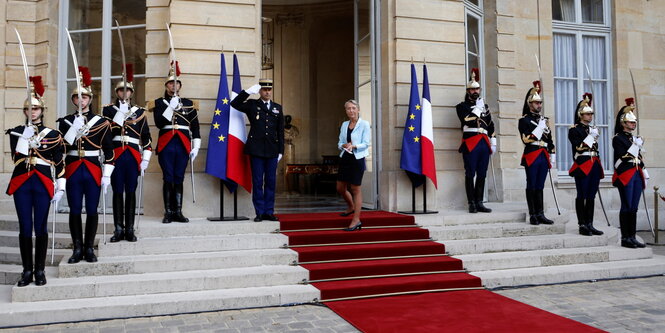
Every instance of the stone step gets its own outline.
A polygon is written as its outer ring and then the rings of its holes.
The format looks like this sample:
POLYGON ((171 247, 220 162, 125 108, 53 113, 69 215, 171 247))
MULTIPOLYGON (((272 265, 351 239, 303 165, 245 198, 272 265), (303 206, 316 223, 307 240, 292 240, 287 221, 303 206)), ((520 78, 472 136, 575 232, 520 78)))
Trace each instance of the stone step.
POLYGON ((587 281, 605 279, 630 278, 665 274, 665 256, 654 256, 654 258, 633 260, 623 260, 606 262, 540 267, 523 268, 474 272, 470 274, 480 277, 486 287, 493 288, 563 283, 577 281, 587 281))
MULTIPOLYGON (((21 264, 22 262, 20 255, 20 251, 18 247, 0 247, 0 264, 21 264)), ((52 264, 57 266, 61 259, 65 256, 69 257, 73 251, 70 249, 60 249, 56 248, 55 251, 54 264, 52 264)), ((51 265, 51 253, 50 247, 47 252, 46 265, 51 265)), ((34 256, 34 249, 33 254, 34 256)))
MULTIPOLYGON (((0 285, 11 285, 16 284, 20 277, 23 270, 22 266, 19 264, 0 264, 0 285)), ((45 269, 47 277, 47 282, 52 277, 57 276, 58 268, 50 266, 46 266, 45 269)), ((47 259, 47 265, 48 263, 50 259, 47 259)))
POLYGON ((67 278, 51 278, 46 285, 38 287, 34 286, 12 288, 12 302, 27 302, 72 299, 152 294, 253 287, 258 287, 297 284, 307 279, 309 274, 307 270, 298 266, 264 266, 220 269, 212 270, 201 270, 106 276, 102 276, 67 278))
POLYGON ((645 259, 651 258, 653 255, 652 249, 648 248, 638 249, 628 249, 617 246, 601 246, 597 247, 573 248, 559 248, 555 249, 491 253, 458 255, 453 257, 463 260, 464 268, 470 271, 483 271, 535 267, 592 263, 613 261, 645 259))
MULTIPOLYGON (((6 247, 10 247, 19 248, 19 243, 18 232, 14 231, 8 231, 0 230, 0 246, 6 247)), ((72 244, 71 235, 68 233, 55 233, 55 245, 56 249, 63 249, 72 248, 72 244)), ((98 243, 102 236, 101 234, 97 234, 95 241, 95 245, 98 243)), ((51 245, 53 234, 49 233, 49 248, 51 245)), ((33 248, 34 246, 34 234, 33 236, 33 248)))
POLYGON ((564 234, 566 225, 557 223, 550 225, 531 225, 523 222, 519 223, 511 223, 477 224, 459 225, 445 226, 441 227, 437 226, 428 226, 427 228, 430 232, 430 236, 437 240, 456 240, 471 239, 488 238, 507 237, 530 236, 541 235, 564 234))
POLYGON ((604 246, 608 244, 607 235, 589 237, 573 234, 558 234, 556 235, 524 236, 516 237, 489 238, 477 239, 438 241, 445 244, 447 252, 452 255, 515 251, 524 251, 550 249, 604 246))
POLYGON ((186 237, 158 238, 143 238, 136 242, 129 242, 123 241, 115 243, 106 242, 106 244, 100 243, 98 256, 122 256, 156 254, 165 254, 226 251, 231 250, 264 249, 274 249, 279 248, 288 243, 287 236, 280 234, 242 234, 238 235, 221 235, 186 237))
POLYGON ((489 214, 481 213, 472 214, 465 211, 453 211, 444 214, 422 215, 416 215, 416 223, 425 227, 436 226, 462 225, 473 224, 497 223, 510 222, 521 222, 526 220, 526 212, 516 211, 494 212, 489 214))
MULTIPOLYGON (((18 220, 16 215, 0 215, 0 230, 12 231, 19 232, 19 227, 18 220)), ((60 233, 69 234, 70 232, 68 220, 68 214, 59 213, 56 222, 56 233, 60 233)), ((106 224, 107 228, 107 232, 111 233, 113 230, 113 220, 111 215, 107 215, 107 219, 106 224)), ((50 214, 47 226, 49 233, 52 233, 53 227, 53 222, 52 217, 50 214)), ((100 215, 99 222, 97 230, 100 235, 103 231, 103 226, 101 214, 100 215)), ((85 228, 85 214, 83 217, 83 228, 85 228)))
POLYGON ((99 257, 98 262, 91 264, 83 262, 71 265, 64 262, 59 266, 59 278, 112 275, 135 274, 197 270, 207 270, 268 265, 285 265, 297 260, 297 252, 287 249, 262 249, 260 250, 250 250, 169 254, 120 256, 112 257, 99 257))
MULTIPOLYGON (((0 302, 0 323, 6 327, 52 323, 107 319, 181 314, 186 313, 291 305, 308 303, 320 298, 320 292, 311 285, 279 285, 266 287, 242 288, 138 295, 35 302, 27 302, 11 303, 3 298, 0 302)), ((8 294, 8 290, 0 289, 0 294, 8 294)), ((0 286, 1 288, 12 288, 8 286, 0 286)))

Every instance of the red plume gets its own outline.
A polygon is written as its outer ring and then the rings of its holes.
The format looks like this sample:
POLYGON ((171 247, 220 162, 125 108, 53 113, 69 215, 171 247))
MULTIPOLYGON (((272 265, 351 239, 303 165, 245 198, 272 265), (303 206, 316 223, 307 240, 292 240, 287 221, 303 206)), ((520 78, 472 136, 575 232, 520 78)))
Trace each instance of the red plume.
MULTIPOLYGON (((177 61, 175 61, 175 66, 176 76, 180 76, 181 74, 179 66, 179 62, 177 61)), ((171 65, 173 65, 173 61, 171 61, 171 65)))
POLYGON ((41 97, 43 97, 45 90, 42 80, 42 76, 30 76, 29 78, 33 85, 35 93, 41 97))
POLYGON ((541 88, 540 81, 538 80, 536 81, 534 81, 532 82, 534 87, 536 87, 540 89, 541 88))
POLYGON ((479 69, 477 68, 472 68, 472 73, 476 74, 475 75, 475 80, 478 82, 480 82, 480 78, 479 69))
POLYGON ((89 67, 79 66, 79 72, 81 73, 82 79, 82 84, 87 87, 91 86, 92 82, 92 80, 90 72, 88 68, 89 67))
POLYGON ((128 63, 125 65, 125 69, 126 81, 129 82, 133 82, 134 76, 133 64, 132 63, 128 63))
POLYGON ((592 94, 590 93, 584 93, 583 95, 583 99, 587 98, 587 96, 589 100, 588 105, 591 106, 593 99, 592 94))
POLYGON ((627 106, 630 106, 634 104, 634 98, 630 97, 625 99, 625 102, 627 106))

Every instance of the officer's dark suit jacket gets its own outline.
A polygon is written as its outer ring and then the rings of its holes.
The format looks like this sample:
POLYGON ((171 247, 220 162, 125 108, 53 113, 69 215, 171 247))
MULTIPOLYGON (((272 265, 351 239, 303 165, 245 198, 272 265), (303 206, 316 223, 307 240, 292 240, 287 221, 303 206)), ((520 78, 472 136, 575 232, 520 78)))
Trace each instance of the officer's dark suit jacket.
POLYGON ((139 140, 140 145, 133 142, 126 142, 113 140, 113 144, 116 158, 120 156, 128 148, 137 161, 137 165, 140 165, 141 159, 141 150, 151 150, 151 136, 147 119, 146 109, 135 105, 130 105, 130 110, 136 108, 129 117, 125 120, 123 124, 118 124, 112 121, 118 111, 119 103, 117 99, 114 104, 106 105, 103 109, 102 113, 111 123, 112 137, 123 136, 139 140))
MULTIPOLYGON (((584 141, 589 134, 589 126, 582 123, 577 123, 570 128, 568 134, 568 138, 572 146, 573 164, 569 170, 569 175, 572 177, 583 177, 588 175, 595 163, 601 164, 600 163, 598 152, 598 143, 594 142, 590 147, 584 141), (579 155, 587 152, 595 153, 596 156, 584 155, 579 155), (578 157, 574 157, 577 153, 578 157)), ((603 176, 601 172, 601 179, 603 176)))
POLYGON ((247 115, 251 126, 244 150, 245 154, 258 157, 267 158, 275 158, 284 153, 284 118, 281 104, 270 101, 270 106, 271 110, 267 110, 264 101, 254 99, 246 100, 249 96, 248 92, 243 91, 231 101, 231 106, 247 115))
POLYGON ((479 135, 485 139, 487 145, 490 146, 489 138, 494 137, 495 135, 495 127, 493 122, 487 105, 485 103, 485 109, 479 118, 476 114, 472 113, 473 107, 476 103, 471 101, 467 98, 456 106, 456 112, 461 124, 462 129, 466 126, 469 128, 481 128, 488 132, 483 137, 483 133, 477 132, 463 132, 462 143, 459 148, 458 152, 464 153, 474 149, 469 149, 470 146, 475 147, 478 142, 473 138, 479 135))
POLYGON ((181 110, 174 111, 174 115, 171 122, 162 116, 172 97, 165 93, 164 97, 159 98, 149 104, 148 108, 154 112, 154 118, 155 124, 159 129, 159 133, 157 149, 157 153, 161 152, 166 145, 178 135, 187 152, 191 152, 191 139, 200 139, 200 128, 198 116, 198 103, 186 98, 180 97, 180 102, 182 106, 181 110), (177 126, 188 126, 190 129, 182 128, 174 128, 177 126), (172 125, 174 127, 170 129, 163 128, 168 125, 172 125))
POLYGON ((521 161, 521 166, 530 166, 539 153, 533 153, 537 151, 542 151, 548 154, 555 153, 555 147, 552 138, 552 132, 543 133, 539 141, 532 133, 536 128, 540 119, 540 115, 531 112, 519 119, 518 128, 522 140, 525 145, 521 161), (535 145, 531 144, 535 142, 543 144, 546 143, 547 147, 535 145))
POLYGON ((613 175, 613 186, 626 186, 634 174, 634 173, 639 171, 641 173, 642 168, 645 166, 643 162, 641 153, 638 153, 638 156, 634 156, 627 151, 633 145, 633 137, 632 133, 626 132, 622 132, 613 136, 612 144, 614 152, 615 171, 613 175))

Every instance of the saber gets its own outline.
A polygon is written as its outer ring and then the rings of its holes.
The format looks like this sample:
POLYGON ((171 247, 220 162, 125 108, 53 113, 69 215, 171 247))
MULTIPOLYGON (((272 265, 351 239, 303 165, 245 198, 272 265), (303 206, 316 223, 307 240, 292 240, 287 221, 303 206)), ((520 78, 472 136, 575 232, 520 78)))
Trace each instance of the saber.
POLYGON ((104 188, 102 188, 102 202, 103 228, 103 242, 105 246, 106 244, 106 192, 104 188))
MULTIPOLYGON (((76 76, 77 91, 78 99, 78 116, 82 116, 82 107, 81 84, 81 74, 79 71, 79 67, 76 54, 75 48, 69 30, 65 28, 67 35, 69 43, 74 69, 76 76)), ((87 117, 83 119, 87 121, 87 117)))
POLYGON ((597 192, 603 213, 607 222, 607 225, 611 227, 611 225, 608 217, 606 211, 601 194, 601 192, 599 188, 597 192))
POLYGON ((122 70, 123 88, 123 99, 126 103, 128 102, 127 95, 127 84, 126 61, 124 45, 123 39, 119 23, 118 23, 117 19, 114 19, 116 26, 118 34, 120 45, 122 60, 122 64, 123 72, 122 70))
POLYGON ((193 162, 193 158, 192 160, 190 156, 190 173, 192 189, 192 195, 193 203, 196 203, 196 195, 194 179, 194 172, 193 168, 194 168, 193 162))
MULTIPOLYGON (((648 208, 645 192, 642 190, 642 196, 646 214, 647 220, 652 234, 655 238, 655 232, 651 220, 648 208)), ((636 118, 639 112, 638 101, 638 97, 636 91, 635 83, 633 74, 631 69, 629 69, 634 96, 636 118)), ((636 124, 637 135, 639 138, 639 120, 636 124)), ((639 169, 639 164, 635 166, 639 169)))
MULTIPOLYGON (((52 266, 54 264, 55 244, 55 233, 56 229, 57 211, 57 207, 58 201, 55 201, 53 205, 52 236, 51 262, 52 266)), ((57 182, 55 176, 55 170, 54 166, 51 166, 51 170, 52 178, 54 182, 54 189, 53 194, 55 197, 57 186, 57 182)))
POLYGON ((140 180, 139 185, 139 191, 138 206, 136 210, 137 214, 137 219, 136 228, 138 231, 141 218, 141 216, 140 211, 142 202, 144 181, 144 170, 141 170, 140 180))
POLYGON ((178 91, 179 89, 177 83, 178 79, 177 68, 177 60, 175 51, 175 47, 172 34, 170 27, 168 23, 166 23, 166 27, 168 32, 172 58, 172 62, 174 77, 174 90, 175 88, 174 95, 178 97, 178 91))
MULTIPOLYGON (((556 193, 556 189, 555 189, 551 172, 551 168, 548 169, 548 174, 550 181, 552 191, 554 200, 558 215, 561 215, 560 206, 559 208, 558 199, 556 193)), ((543 88, 543 84, 541 68, 539 59, 538 54, 535 54, 539 76, 540 88, 541 95, 542 97, 543 88)), ((547 119, 544 115, 544 98, 543 101, 541 105, 541 117, 547 119)), ((552 134, 550 131, 550 135, 552 134)))
MULTIPOLYGON (((19 33, 16 27, 14 27, 15 32, 19 43, 20 52, 22 60, 23 66, 26 85, 27 91, 27 100, 31 102, 31 93, 30 84, 29 71, 28 67, 27 60, 23 43, 19 33)), ((32 126, 32 121, 31 117, 26 117, 26 126, 32 126)))

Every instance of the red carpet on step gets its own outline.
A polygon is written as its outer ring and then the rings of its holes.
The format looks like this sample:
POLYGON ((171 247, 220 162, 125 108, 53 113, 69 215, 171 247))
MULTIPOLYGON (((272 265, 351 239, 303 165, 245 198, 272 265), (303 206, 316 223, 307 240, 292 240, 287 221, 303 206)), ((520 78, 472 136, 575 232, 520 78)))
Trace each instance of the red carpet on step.
POLYGON ((461 260, 445 255, 445 245, 430 240, 428 230, 416 226, 414 217, 382 211, 368 211, 361 214, 363 229, 359 231, 347 232, 341 230, 349 225, 351 217, 340 217, 338 213, 280 214, 280 230, 289 237, 289 246, 299 254, 299 263, 310 272, 310 281, 321 293, 321 300, 330 308, 363 332, 596 332, 601 331, 485 290, 458 290, 483 287, 480 278, 463 272, 463 264, 461 260), (413 294, 397 296, 381 296, 387 294, 404 292, 413 294), (360 298, 351 300, 334 300, 353 297, 360 298))

